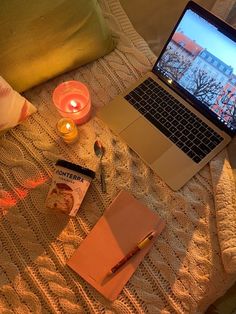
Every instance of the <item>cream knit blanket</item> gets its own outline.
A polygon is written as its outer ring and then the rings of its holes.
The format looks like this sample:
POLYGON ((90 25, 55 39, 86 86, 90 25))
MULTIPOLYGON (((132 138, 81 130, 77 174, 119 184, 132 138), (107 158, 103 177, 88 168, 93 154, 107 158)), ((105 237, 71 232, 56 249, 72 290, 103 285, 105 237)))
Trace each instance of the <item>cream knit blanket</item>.
POLYGON ((211 303, 225 292, 236 279, 236 234, 235 189, 232 173, 225 150, 203 169, 178 192, 171 191, 159 177, 151 171, 127 145, 116 136, 99 120, 95 117, 79 128, 80 137, 78 143, 68 146, 60 140, 55 131, 55 125, 59 117, 52 103, 52 91, 60 82, 72 79, 84 81, 89 87, 94 108, 104 105, 152 67, 155 58, 144 41, 134 30, 120 6, 118 0, 101 0, 100 2, 107 19, 119 39, 117 48, 104 58, 66 74, 29 91, 24 95, 38 107, 38 112, 29 118, 27 122, 13 129, 0 139, 0 180, 1 184, 0 197, 0 313, 140 313, 202 313, 211 303), (101 216, 104 210, 121 189, 126 189, 165 219, 167 226, 148 255, 131 278, 116 301, 111 303, 106 300, 67 266, 66 262, 101 216), (50 212, 45 209, 45 201, 54 167, 55 160, 60 157, 93 169, 97 168, 97 160, 93 152, 93 142, 99 137, 107 148, 104 160, 107 177, 107 195, 102 194, 98 179, 93 182, 79 212, 75 218, 67 219, 61 215, 50 212))

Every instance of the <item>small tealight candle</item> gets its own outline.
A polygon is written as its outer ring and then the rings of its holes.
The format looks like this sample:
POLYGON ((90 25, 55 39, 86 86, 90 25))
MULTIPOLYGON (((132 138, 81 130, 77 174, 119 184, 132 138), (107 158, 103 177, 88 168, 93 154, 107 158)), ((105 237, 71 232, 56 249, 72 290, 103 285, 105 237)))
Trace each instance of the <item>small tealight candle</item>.
POLYGON ((64 82, 58 85, 55 89, 53 93, 53 101, 59 113, 64 117, 71 118, 77 124, 82 124, 88 121, 90 117, 91 111, 91 103, 89 91, 86 85, 78 81, 67 81, 69 82, 64 82))
POLYGON ((67 143, 74 143, 78 138, 78 131, 77 127, 72 119, 68 118, 63 118, 59 120, 57 124, 57 130, 62 139, 67 143))

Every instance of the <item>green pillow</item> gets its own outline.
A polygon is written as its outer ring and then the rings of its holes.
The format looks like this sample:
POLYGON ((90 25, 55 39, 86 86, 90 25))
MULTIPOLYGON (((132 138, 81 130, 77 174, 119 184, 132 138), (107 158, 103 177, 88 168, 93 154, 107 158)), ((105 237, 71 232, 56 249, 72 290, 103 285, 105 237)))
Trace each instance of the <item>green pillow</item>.
POLYGON ((20 92, 24 91, 51 78, 94 60, 106 54, 114 49, 115 43, 110 31, 107 27, 102 15, 100 8, 96 0, 1 0, 0 5, 0 75, 5 78, 14 89, 20 92))

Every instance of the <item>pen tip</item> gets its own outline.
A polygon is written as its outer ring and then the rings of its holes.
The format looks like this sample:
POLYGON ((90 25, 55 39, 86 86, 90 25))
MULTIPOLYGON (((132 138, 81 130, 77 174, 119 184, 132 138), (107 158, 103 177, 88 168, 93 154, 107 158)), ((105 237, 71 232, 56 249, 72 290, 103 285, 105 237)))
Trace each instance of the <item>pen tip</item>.
POLYGON ((114 271, 113 273, 111 269, 109 272, 108 270, 107 276, 110 276, 114 274, 114 271))

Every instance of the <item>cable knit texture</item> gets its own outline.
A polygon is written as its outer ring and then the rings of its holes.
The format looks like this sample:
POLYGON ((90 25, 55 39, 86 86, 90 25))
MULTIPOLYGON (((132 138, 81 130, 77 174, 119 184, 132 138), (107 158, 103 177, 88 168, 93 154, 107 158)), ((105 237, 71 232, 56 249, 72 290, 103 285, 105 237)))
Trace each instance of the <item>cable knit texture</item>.
POLYGON ((73 79, 82 81, 88 85, 90 89, 94 111, 107 103, 152 67, 155 58, 145 42, 134 30, 117 0, 100 0, 105 17, 119 40, 117 48, 108 55, 90 64, 56 78, 27 92, 25 96, 38 107, 38 112, 33 115, 24 123, 11 130, 0 139, 0 183, 0 314, 16 313, 20 314, 35 313, 107 313, 201 313, 231 286, 236 277, 236 248, 235 187, 226 149, 195 176, 178 192, 171 191, 161 179, 146 166, 140 159, 124 142, 111 132, 105 124, 94 116, 87 124, 79 127, 79 142, 69 146, 60 140, 55 130, 55 126, 59 116, 52 102, 52 91, 60 82, 73 79), (156 241, 153 248, 140 265, 119 296, 112 304, 105 299, 66 265, 67 260, 81 243, 101 216, 104 210, 121 189, 127 190, 159 214, 167 223, 166 228, 156 241), (45 200, 50 184, 55 162, 59 157, 93 169, 97 168, 98 160, 93 151, 93 144, 96 138, 101 139, 106 148, 104 162, 107 178, 107 194, 102 194, 99 179, 94 180, 76 217, 72 219, 45 209, 45 200))

